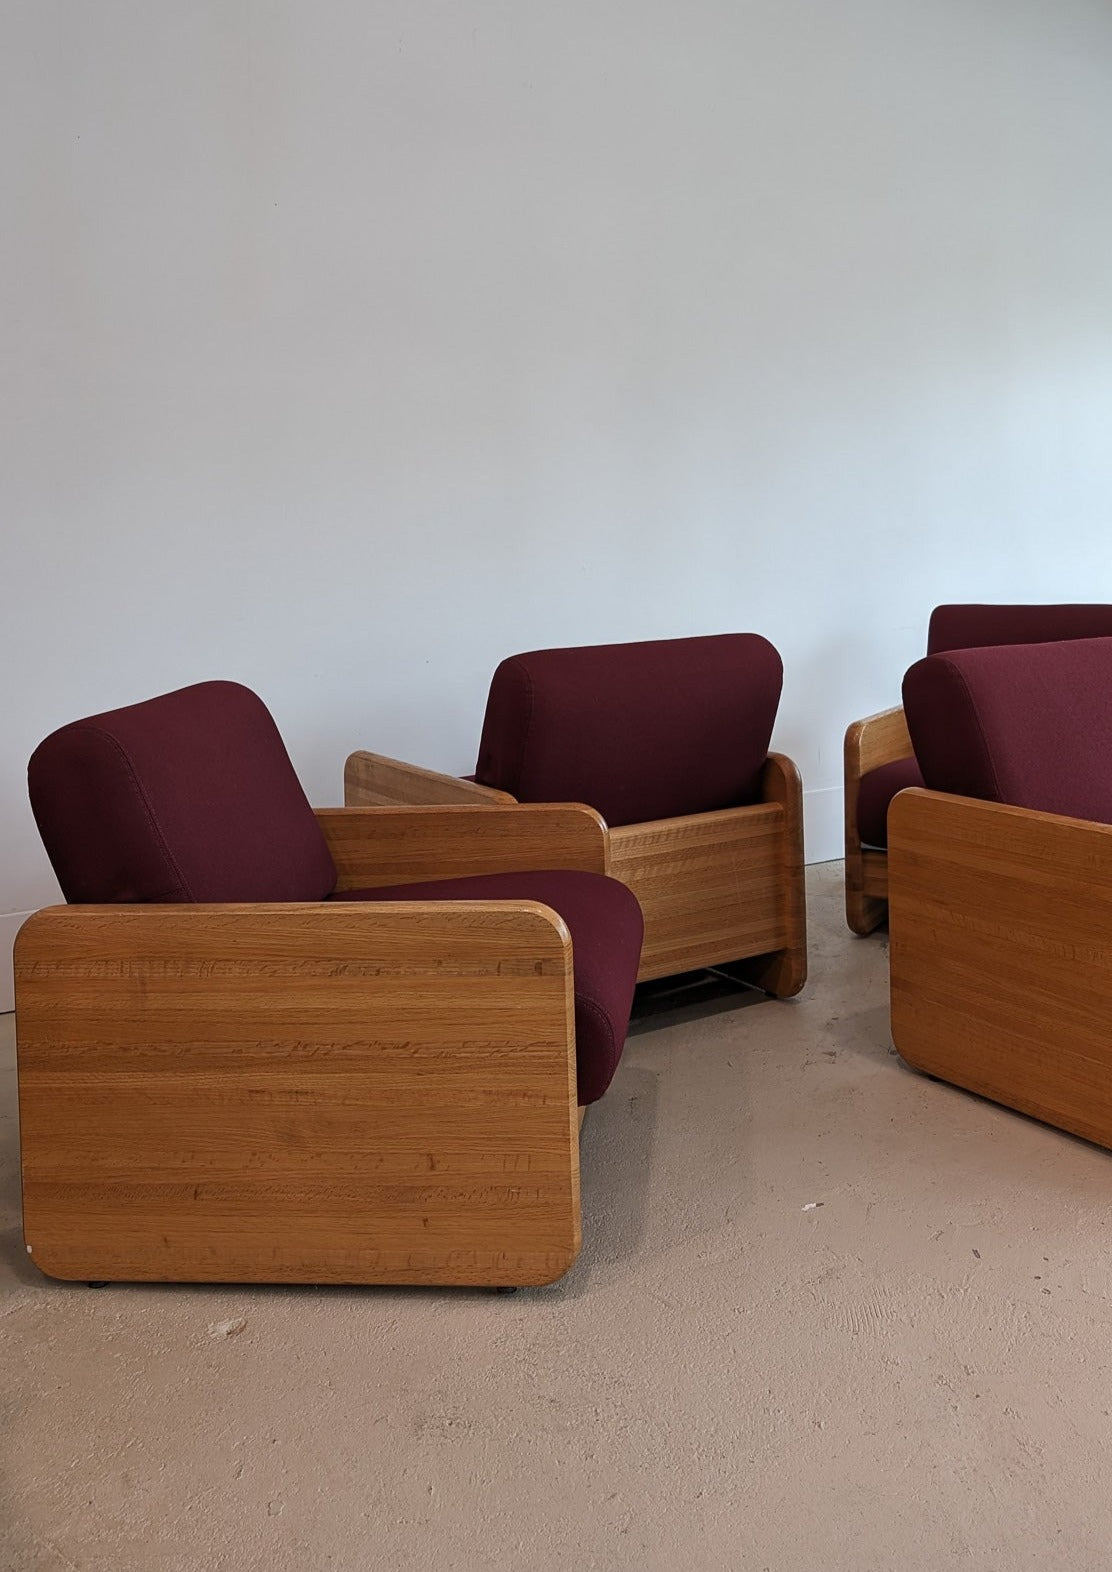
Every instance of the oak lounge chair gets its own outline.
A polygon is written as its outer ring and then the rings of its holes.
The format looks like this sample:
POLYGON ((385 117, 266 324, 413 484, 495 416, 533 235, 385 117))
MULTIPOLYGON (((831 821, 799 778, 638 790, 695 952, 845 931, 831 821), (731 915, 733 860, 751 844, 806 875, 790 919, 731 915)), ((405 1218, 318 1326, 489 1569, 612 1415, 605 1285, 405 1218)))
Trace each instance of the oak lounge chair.
POLYGON ((643 930, 634 898, 606 873, 606 833, 596 814, 580 806, 310 810, 273 720, 256 695, 233 683, 207 682, 63 727, 38 747, 28 769, 33 809, 68 905, 41 910, 22 927, 16 946, 17 1032, 25 1239, 33 1260, 48 1275, 73 1279, 524 1285, 551 1282, 571 1266, 580 1245, 577 1107, 603 1095, 620 1057, 643 930))
POLYGON ((1105 1146, 1112 1146, 1112 704, 1112 638, 1032 645, 961 650, 927 658, 910 668, 903 685, 904 709, 927 787, 898 793, 889 813, 891 1009, 894 1046, 910 1065, 1105 1146))
POLYGON ((639 981, 730 962, 733 975, 779 996, 796 994, 807 978, 801 791, 798 771, 789 759, 768 751, 782 685, 781 657, 767 640, 753 633, 537 651, 513 656, 499 664, 491 684, 474 778, 464 780, 366 752, 352 754, 344 777, 348 804, 446 802, 585 801, 600 812, 609 829, 610 872, 634 890, 644 912, 645 934, 639 981))
MULTIPOLYGON (((864 936, 880 925, 887 915, 887 817, 889 805, 899 790, 924 784, 915 758, 902 706, 853 723, 845 732, 844 761, 845 815, 845 894, 847 923, 853 932, 864 936)), ((950 604, 937 607, 930 616, 927 655, 958 649, 1112 636, 1112 604, 1021 605, 950 604)))

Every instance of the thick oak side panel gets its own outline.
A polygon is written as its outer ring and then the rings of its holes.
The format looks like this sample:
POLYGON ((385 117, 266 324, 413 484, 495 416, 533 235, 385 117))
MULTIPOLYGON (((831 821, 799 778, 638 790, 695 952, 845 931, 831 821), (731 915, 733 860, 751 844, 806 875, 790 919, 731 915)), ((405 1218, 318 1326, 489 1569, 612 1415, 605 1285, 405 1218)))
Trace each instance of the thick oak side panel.
POLYGON ((858 789, 863 775, 886 764, 914 756, 903 708, 896 707, 850 724, 844 740, 845 890, 847 924, 853 932, 863 936, 871 932, 884 920, 887 910, 887 857, 883 850, 863 851, 857 820, 858 789))
POLYGON ((804 831, 802 785, 798 769, 792 760, 780 754, 771 754, 766 762, 762 782, 762 796, 765 802, 776 803, 784 809, 778 854, 778 907, 777 932, 782 927, 785 938, 783 948, 742 960, 732 971, 745 980, 779 997, 791 997, 798 993, 806 983, 808 962, 807 949, 804 831))
POLYGON ((477 875, 545 869, 606 873, 609 865, 607 830, 596 810, 577 804, 510 805, 320 809, 315 812, 338 870, 338 891, 477 875))
POLYGON ((350 806, 372 806, 391 805, 511 803, 515 800, 510 794, 461 778, 426 769, 407 762, 361 750, 349 755, 345 767, 345 805, 350 806))
POLYGON ((780 896, 781 846, 784 830, 784 808, 778 804, 759 805, 621 827, 610 830, 611 872, 635 891, 644 912, 645 934, 639 977, 641 981, 783 948, 787 941, 787 921, 780 896))
POLYGON ((892 1032, 897 1050, 910 1065, 1103 1145, 1112 1147, 1112 827, 921 790, 907 790, 896 797, 890 814, 889 873, 892 1032))
POLYGON ((60 907, 37 913, 23 926, 16 947, 17 1029, 25 1236, 35 1263, 62 1278, 426 1284, 540 1284, 561 1276, 579 1252, 580 1226, 570 940, 563 922, 545 906, 517 902, 359 905, 60 907))

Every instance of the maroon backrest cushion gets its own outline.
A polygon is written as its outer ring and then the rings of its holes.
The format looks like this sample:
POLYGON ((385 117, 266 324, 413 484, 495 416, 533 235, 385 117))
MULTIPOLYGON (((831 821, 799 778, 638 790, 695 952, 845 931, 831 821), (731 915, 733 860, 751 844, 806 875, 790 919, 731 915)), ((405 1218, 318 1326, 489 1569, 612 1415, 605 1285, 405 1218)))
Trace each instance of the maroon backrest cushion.
POLYGON ((581 801, 597 809, 612 827, 750 803, 756 799, 782 687, 782 664, 776 649, 759 634, 726 635, 537 651, 514 656, 502 662, 492 678, 475 778, 525 801, 581 801))
POLYGON ((28 778, 32 808, 48 854, 68 902, 248 902, 322 899, 332 892, 336 876, 330 853, 270 713, 254 692, 231 682, 205 682, 64 726, 43 741, 30 759, 28 778))
POLYGON ((951 650, 1007 644, 1022 644, 1112 636, 1112 604, 996 605, 972 604, 939 605, 931 614, 928 635, 927 654, 933 654, 951 650))
POLYGON ((904 708, 916 756, 927 788, 1112 824, 1112 638, 1087 638, 1074 641, 964 649, 927 657, 909 668, 903 683, 904 708))

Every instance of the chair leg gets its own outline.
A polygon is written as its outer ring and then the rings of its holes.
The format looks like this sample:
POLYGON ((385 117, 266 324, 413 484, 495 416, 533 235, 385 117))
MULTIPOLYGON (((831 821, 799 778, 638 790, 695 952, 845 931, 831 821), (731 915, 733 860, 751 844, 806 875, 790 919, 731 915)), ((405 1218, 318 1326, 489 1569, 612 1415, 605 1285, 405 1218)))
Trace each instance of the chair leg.
POLYGON ((887 920, 887 860, 884 853, 864 849, 857 819, 857 802, 862 778, 866 773, 901 759, 912 759, 913 752, 902 707, 895 708, 853 723, 847 729, 844 742, 844 764, 845 906, 847 926, 857 935, 865 937, 887 920))
POLYGON ((783 755, 771 754, 768 760, 762 785, 763 800, 780 804, 785 811, 779 856, 779 877, 781 912, 787 944, 779 951, 753 957, 738 964, 737 975, 775 997, 788 998, 799 993, 806 982, 808 965, 802 784, 794 763, 783 755))
POLYGON ((854 934, 864 937, 872 933, 886 921, 888 913, 888 905, 885 900, 867 895, 850 887, 847 862, 847 879, 845 897, 846 924, 854 934))
POLYGON ((845 905, 847 925, 858 936, 867 936, 887 920, 888 904, 886 897, 887 879, 887 861, 885 852, 864 850, 859 840, 851 837, 847 830, 844 871, 845 885, 845 905))
POLYGON ((771 996, 786 999, 798 994, 804 985, 807 974, 807 962, 806 947, 797 946, 776 952, 728 963, 727 967, 716 967, 715 971, 724 971, 731 979, 759 989, 771 996))

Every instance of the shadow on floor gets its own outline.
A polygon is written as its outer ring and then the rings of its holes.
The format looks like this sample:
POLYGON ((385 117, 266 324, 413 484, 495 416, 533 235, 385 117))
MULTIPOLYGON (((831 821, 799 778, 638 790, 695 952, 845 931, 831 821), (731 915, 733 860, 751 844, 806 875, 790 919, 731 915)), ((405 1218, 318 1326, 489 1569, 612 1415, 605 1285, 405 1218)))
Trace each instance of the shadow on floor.
POLYGON ((734 980, 723 972, 714 970, 699 970, 641 984, 637 988, 633 1004, 629 1033, 631 1037, 655 1030, 693 1022, 767 1001, 769 996, 760 990, 734 980))

